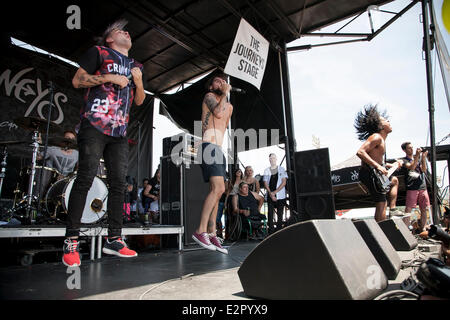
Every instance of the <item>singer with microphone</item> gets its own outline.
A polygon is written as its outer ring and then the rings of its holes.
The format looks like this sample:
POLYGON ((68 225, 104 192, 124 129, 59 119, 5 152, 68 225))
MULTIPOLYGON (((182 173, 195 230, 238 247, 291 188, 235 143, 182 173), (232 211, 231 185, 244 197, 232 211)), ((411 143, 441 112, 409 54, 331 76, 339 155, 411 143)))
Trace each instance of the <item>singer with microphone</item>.
POLYGON ((233 111, 233 107, 228 101, 228 94, 232 88, 227 82, 227 76, 222 73, 214 73, 206 84, 206 90, 208 91, 204 97, 202 105, 202 143, 198 150, 197 161, 201 165, 203 177, 205 182, 209 182, 210 190, 203 204, 199 225, 192 237, 199 245, 207 249, 227 254, 229 252, 222 245, 222 241, 217 237, 216 230, 216 219, 218 208, 220 198, 225 191, 225 181, 227 180, 226 167, 226 160, 223 152, 221 148, 224 136, 233 111))
POLYGON ((124 257, 135 257, 138 253, 129 249, 121 238, 123 218, 122 214, 128 163, 128 140, 126 136, 130 110, 133 102, 138 106, 143 104, 145 95, 142 77, 143 65, 127 55, 132 45, 130 34, 124 29, 127 20, 119 20, 108 27, 99 40, 99 45, 91 48, 79 60, 80 67, 77 71, 72 81, 74 88, 85 88, 85 103, 80 112, 80 122, 77 127, 78 131, 79 163, 78 173, 69 197, 66 233, 66 239, 64 243, 63 263, 67 266, 72 267, 81 265, 78 238, 80 231, 81 219, 88 192, 96 175, 100 158, 104 158, 108 176, 109 193, 107 206, 108 212, 108 238, 103 247, 103 253, 124 257))

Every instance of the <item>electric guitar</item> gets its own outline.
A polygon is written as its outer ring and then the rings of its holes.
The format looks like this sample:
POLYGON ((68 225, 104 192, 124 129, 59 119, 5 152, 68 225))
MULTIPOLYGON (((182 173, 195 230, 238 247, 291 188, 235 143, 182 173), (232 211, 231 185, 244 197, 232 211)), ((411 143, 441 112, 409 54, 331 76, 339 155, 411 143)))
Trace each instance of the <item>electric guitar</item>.
POLYGON ((390 191, 390 186, 391 182, 389 178, 400 166, 398 162, 395 162, 391 168, 388 171, 387 175, 385 175, 380 172, 376 169, 372 167, 372 177, 375 188, 378 192, 382 193, 386 193, 390 191))

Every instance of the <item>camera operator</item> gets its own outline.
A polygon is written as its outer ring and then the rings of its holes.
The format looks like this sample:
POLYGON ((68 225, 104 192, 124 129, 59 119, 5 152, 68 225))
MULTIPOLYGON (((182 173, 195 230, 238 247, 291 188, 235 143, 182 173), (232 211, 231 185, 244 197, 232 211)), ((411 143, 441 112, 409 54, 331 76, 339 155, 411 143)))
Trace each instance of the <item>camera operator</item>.
POLYGON ((417 222, 417 227, 416 232, 419 234, 425 231, 428 213, 430 206, 430 201, 428 193, 425 175, 427 171, 427 165, 426 163, 428 151, 424 151, 420 148, 417 148, 416 153, 413 154, 414 149, 410 142, 405 142, 400 146, 405 153, 405 157, 401 159, 404 160, 404 167, 406 171, 405 177, 406 193, 405 213, 411 213, 413 208, 415 208, 419 203, 420 213, 420 218, 417 222))

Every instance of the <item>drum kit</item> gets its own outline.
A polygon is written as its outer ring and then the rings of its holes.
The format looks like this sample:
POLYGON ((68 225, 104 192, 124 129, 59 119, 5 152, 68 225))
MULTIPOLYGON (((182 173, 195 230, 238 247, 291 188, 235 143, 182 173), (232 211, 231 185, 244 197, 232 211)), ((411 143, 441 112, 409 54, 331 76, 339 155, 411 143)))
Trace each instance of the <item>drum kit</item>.
MULTIPOLYGON (((31 164, 22 168, 20 172, 20 176, 15 193, 13 207, 6 212, 8 220, 15 217, 24 225, 46 222, 52 224, 62 223, 66 220, 68 209, 68 203, 73 184, 77 175, 76 171, 66 177, 62 176, 57 169, 38 164, 38 157, 41 149, 45 157, 48 146, 55 146, 65 149, 77 149, 76 141, 68 139, 48 137, 48 132, 62 132, 59 126, 44 119, 32 117, 25 117, 14 120, 15 125, 32 132, 32 151, 31 164), (40 142, 40 134, 45 134, 45 143, 40 142)), ((105 180, 107 176, 106 169, 103 160, 99 165, 98 172, 88 193, 82 216, 81 223, 86 224, 93 224, 105 218, 107 207, 108 189, 105 180)), ((1 195, 3 182, 6 175, 7 159, 8 155, 7 146, 31 143, 28 141, 18 140, 16 141, 0 141, 0 147, 3 147, 3 155, 1 163, 0 182, 0 197, 1 195)))

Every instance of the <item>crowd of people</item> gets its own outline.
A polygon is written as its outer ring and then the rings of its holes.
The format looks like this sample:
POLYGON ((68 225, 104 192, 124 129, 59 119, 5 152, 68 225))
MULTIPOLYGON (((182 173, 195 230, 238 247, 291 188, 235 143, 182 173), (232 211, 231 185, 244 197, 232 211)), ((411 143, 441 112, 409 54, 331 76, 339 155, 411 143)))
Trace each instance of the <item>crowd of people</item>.
MULTIPOLYGON (((246 166, 244 170, 236 169, 231 178, 225 182, 226 187, 220 198, 217 211, 216 226, 217 236, 221 238, 230 238, 226 227, 230 228, 230 220, 239 219, 240 224, 244 218, 244 227, 242 236, 246 235, 248 238, 261 240, 266 236, 284 227, 286 219, 286 185, 287 177, 286 170, 281 166, 276 164, 277 159, 275 154, 269 154, 269 161, 270 165, 264 172, 263 176, 259 175, 255 176, 252 166, 246 166), (257 228, 252 228, 251 234, 244 234, 250 232, 245 226, 247 221, 257 228), (267 203, 267 213, 262 209, 265 202, 267 203)), ((127 184, 125 195, 123 217, 125 224, 137 222, 148 224, 159 224, 160 172, 159 166, 151 180, 145 177, 142 181, 142 186, 137 186, 135 179, 129 176, 126 177, 127 184)))
POLYGON ((262 239, 267 235, 272 233, 280 229, 284 226, 286 219, 286 183, 288 177, 284 168, 278 165, 276 155, 272 153, 269 157, 270 166, 265 170, 263 175, 255 175, 252 166, 246 166, 243 171, 239 168, 235 169, 230 179, 225 182, 226 188, 220 198, 216 223, 217 225, 217 236, 226 238, 232 238, 230 230, 234 221, 243 225, 242 229, 248 238, 255 239, 262 239), (263 203, 267 201, 267 214, 263 213, 263 203), (224 226, 227 227, 224 233, 224 226))

